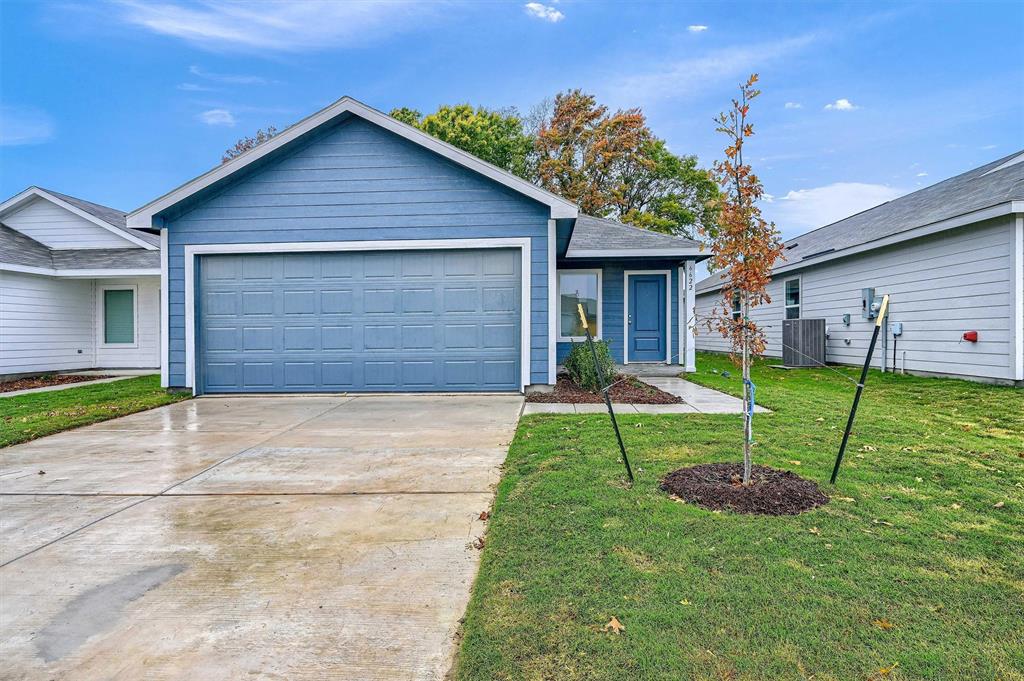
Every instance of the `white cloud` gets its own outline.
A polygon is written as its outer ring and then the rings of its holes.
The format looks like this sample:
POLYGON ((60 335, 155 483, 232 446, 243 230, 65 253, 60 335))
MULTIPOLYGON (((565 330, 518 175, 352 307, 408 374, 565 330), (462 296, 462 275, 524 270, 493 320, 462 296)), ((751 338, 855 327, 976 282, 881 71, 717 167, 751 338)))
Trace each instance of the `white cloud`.
POLYGON ((645 71, 635 68, 630 69, 627 73, 609 84, 610 91, 615 101, 628 102, 631 107, 639 103, 648 105, 654 101, 687 97, 725 83, 734 84, 751 73, 763 69, 771 63, 788 57, 805 49, 820 39, 818 34, 811 33, 791 38, 712 51, 704 55, 665 62, 645 71))
POLYGON ((557 23, 565 18, 565 14, 553 7, 536 2, 529 2, 524 5, 524 9, 530 16, 553 23, 557 23))
POLYGON ((839 98, 835 102, 825 105, 824 109, 827 110, 850 111, 860 108, 845 98, 839 98))
POLYGON ((452 5, 439 3, 419 3, 409 0, 378 2, 371 0, 349 0, 342 2, 326 2, 321 0, 205 0, 199 4, 183 0, 164 0, 160 2, 146 2, 142 0, 112 0, 117 18, 126 23, 146 29, 154 33, 177 38, 210 51, 274 51, 295 52, 366 45, 378 38, 411 29, 423 28, 425 19, 432 15, 443 16, 452 5))
POLYGON ((926 172, 920 172, 916 174, 916 177, 924 177, 928 176, 928 173, 926 172))
POLYGON ((784 106, 785 109, 800 109, 804 106, 800 103, 796 102, 786 102, 784 106))
POLYGON ((236 122, 233 114, 228 109, 210 109, 199 114, 199 119, 205 124, 213 126, 222 126, 233 127, 236 122))
POLYGON ((990 144, 979 147, 982 150, 991 150, 996 148, 998 146, 995 144, 990 144))
POLYGON ((905 191, 885 185, 853 182, 839 182, 819 187, 789 191, 786 195, 774 198, 764 210, 766 216, 772 219, 787 238, 811 229, 823 226, 901 196, 905 191))
POLYGON ((198 66, 193 65, 188 69, 191 74, 214 82, 230 84, 247 85, 266 85, 269 81, 261 76, 238 74, 226 74, 209 72, 198 66))
POLYGON ((703 32, 708 30, 708 26, 704 25, 689 25, 687 28, 688 31, 692 33, 698 33, 703 32))
POLYGON ((15 146, 37 144, 46 142, 54 136, 55 128, 52 118, 46 112, 30 107, 23 107, 4 105, 0 107, 0 146, 15 146))
POLYGON ((176 89, 188 92, 206 92, 214 90, 213 88, 190 82, 185 82, 178 85, 176 89))

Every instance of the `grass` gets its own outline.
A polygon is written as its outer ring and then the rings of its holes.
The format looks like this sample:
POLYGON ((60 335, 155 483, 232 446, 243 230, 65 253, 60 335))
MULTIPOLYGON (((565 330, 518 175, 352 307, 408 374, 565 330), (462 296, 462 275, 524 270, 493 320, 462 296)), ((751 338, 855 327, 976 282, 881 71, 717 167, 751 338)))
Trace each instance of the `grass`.
MULTIPOLYGON (((453 676, 457 680, 572 679, 1024 679, 1024 390, 958 381, 872 373, 837 486, 827 484, 854 389, 854 369, 779 371, 760 364, 753 371, 759 402, 775 412, 755 417, 755 462, 793 470, 820 483, 833 501, 799 517, 758 517, 712 512, 670 500, 657 488, 660 477, 676 468, 701 462, 740 460, 741 417, 728 415, 620 416, 632 462, 642 470, 634 487, 628 489, 606 415, 524 417, 512 444, 494 507, 453 676), (626 627, 620 636, 601 630, 613 615, 626 627)), ((739 396, 742 383, 727 358, 703 354, 695 381, 739 396), (730 369, 730 378, 711 372, 730 369)))
POLYGON ((118 381, 10 397, 0 397, 0 447, 5 447, 73 428, 145 410, 186 399, 187 395, 169 393, 159 386, 159 376, 143 376, 118 381))

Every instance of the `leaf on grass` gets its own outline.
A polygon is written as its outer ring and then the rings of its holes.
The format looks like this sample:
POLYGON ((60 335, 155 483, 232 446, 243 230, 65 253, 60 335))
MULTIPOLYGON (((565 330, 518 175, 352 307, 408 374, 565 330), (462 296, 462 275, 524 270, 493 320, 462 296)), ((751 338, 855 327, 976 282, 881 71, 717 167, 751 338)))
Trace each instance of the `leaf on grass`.
POLYGON ((873 446, 869 445, 864 445, 861 447, 861 451, 868 452, 872 452, 877 451, 877 448, 873 446))
POLYGON ((1005 502, 1001 501, 994 504, 993 508, 998 508, 996 509, 1002 508, 1005 506, 1005 502))
POLYGON ((854 503, 855 499, 851 497, 839 496, 833 498, 837 499, 837 500, 849 503, 854 503))
POLYGON ((817 528, 816 526, 809 529, 808 532, 812 534, 819 535, 820 535, 820 531, 818 527, 817 528))
POLYGON ((958 510, 962 508, 962 506, 961 505, 957 503, 954 503, 949 507, 955 510, 958 510))
POLYGON ((877 524, 888 526, 893 526, 893 523, 886 521, 878 519, 874 519, 873 521, 876 525, 877 524))
POLYGON ((691 603, 689 600, 684 599, 679 601, 679 603, 682 605, 691 605, 691 603))
POLYGON ((884 677, 890 675, 899 665, 898 661, 889 667, 884 667, 880 668, 878 672, 880 676, 884 677))
POLYGON ((880 618, 873 621, 873 625, 874 625, 883 630, 891 630, 895 625, 885 618, 880 618))
POLYGON ((819 417, 814 420, 817 422, 823 422, 826 420, 822 417, 819 417))
POLYGON ((682 498, 677 495, 673 494, 669 495, 669 499, 677 503, 684 504, 687 502, 682 498))
POLYGON ((797 460, 789 460, 789 464, 790 463, 796 466, 800 466, 801 465, 801 461, 797 460))
POLYGON ((606 632, 610 631, 617 635, 619 635, 621 631, 625 631, 625 626, 614 616, 612 616, 608 623, 604 624, 603 630, 606 632))

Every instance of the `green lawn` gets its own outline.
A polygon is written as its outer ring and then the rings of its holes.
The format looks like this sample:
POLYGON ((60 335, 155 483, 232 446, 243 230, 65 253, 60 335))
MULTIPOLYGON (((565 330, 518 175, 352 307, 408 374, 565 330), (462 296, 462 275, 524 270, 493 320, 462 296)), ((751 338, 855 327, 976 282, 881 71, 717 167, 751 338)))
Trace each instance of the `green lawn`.
POLYGON ((144 376, 118 381, 10 397, 0 397, 0 448, 65 430, 176 402, 189 397, 184 394, 170 394, 159 385, 159 376, 144 376))
MULTIPOLYGON (((634 463, 642 469, 634 488, 628 490, 606 415, 524 417, 510 449, 464 627, 454 679, 818 679, 1024 679, 1024 391, 957 381, 871 374, 838 486, 827 483, 855 385, 829 370, 778 371, 759 364, 753 374, 759 401, 776 413, 755 417, 755 461, 796 471, 822 483, 832 503, 796 517, 754 517, 712 512, 670 500, 657 489, 659 478, 672 469, 699 462, 738 460, 741 455, 741 417, 721 415, 622 416, 623 433, 634 463), (601 631, 613 615, 626 626, 621 636, 601 631)), ((742 384, 727 358, 700 355, 695 381, 738 395, 742 384), (710 372, 730 368, 730 379, 710 372)))

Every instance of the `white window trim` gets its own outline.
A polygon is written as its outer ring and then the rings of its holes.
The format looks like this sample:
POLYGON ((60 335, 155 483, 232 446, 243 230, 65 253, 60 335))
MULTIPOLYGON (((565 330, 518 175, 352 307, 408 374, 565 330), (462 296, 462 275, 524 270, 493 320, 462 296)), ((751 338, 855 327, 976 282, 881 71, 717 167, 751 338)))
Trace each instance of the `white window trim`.
MULTIPOLYGON (((603 270, 599 268, 567 268, 557 270, 557 299, 559 307, 561 300, 561 290, 560 277, 563 273, 582 274, 597 274, 597 333, 594 340, 600 340, 603 336, 603 270)), ((580 342, 586 340, 586 336, 562 336, 560 327, 561 313, 560 307, 556 311, 556 318, 558 342, 580 342)))
POLYGON ((407 250, 439 250, 497 248, 519 248, 521 253, 521 338, 520 342, 521 386, 523 392, 531 382, 531 238, 501 238, 357 241, 226 244, 194 244, 184 246, 185 288, 185 386, 192 388, 193 395, 197 394, 196 369, 196 333, 195 296, 197 289, 195 277, 196 256, 219 254, 247 254, 309 252, 341 252, 407 250))
POLYGON ((137 284, 125 285, 115 285, 102 285, 98 287, 97 302, 97 347, 107 349, 135 349, 139 347, 139 292, 137 284), (109 290, 131 290, 133 294, 133 343, 106 343, 105 338, 105 292, 109 290))
POLYGON ((787 278, 783 282, 782 299, 783 315, 783 319, 789 319, 786 313, 790 307, 795 307, 798 309, 798 315, 795 319, 801 318, 802 312, 803 294, 802 275, 799 275, 787 278), (788 305, 786 301, 786 286, 791 281, 796 281, 798 285, 798 290, 799 302, 794 305, 788 305))
POLYGON ((672 348, 672 326, 671 321, 672 301, 671 270, 625 270, 624 275, 623 303, 624 307, 623 322, 623 364, 629 364, 629 345, 628 341, 629 319, 629 277, 636 275, 661 275, 665 277, 666 347, 665 358, 651 363, 661 361, 666 364, 671 364, 672 348))

